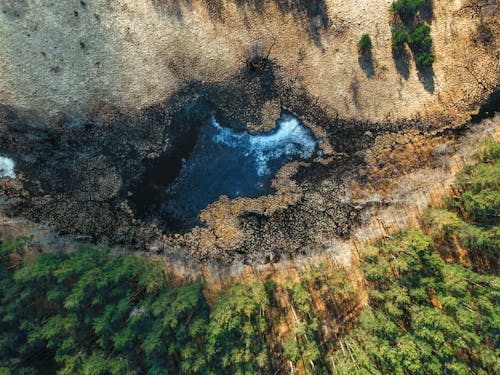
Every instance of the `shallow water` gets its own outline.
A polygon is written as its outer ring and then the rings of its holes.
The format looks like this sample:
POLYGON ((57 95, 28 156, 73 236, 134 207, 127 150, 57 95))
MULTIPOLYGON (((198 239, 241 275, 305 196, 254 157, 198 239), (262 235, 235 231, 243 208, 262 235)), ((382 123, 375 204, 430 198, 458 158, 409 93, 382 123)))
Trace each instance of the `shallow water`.
MULTIPOLYGON (((161 206, 155 209, 155 216, 168 221, 174 226, 184 227, 199 224, 198 213, 216 200, 223 194, 230 198, 243 197, 256 197, 272 193, 271 182, 279 168, 292 160, 307 159, 315 155, 320 141, 314 137, 313 133, 296 118, 285 112, 277 122, 276 128, 270 132, 251 134, 245 131, 240 131, 221 125, 215 117, 201 125, 197 132, 195 143, 187 157, 182 160, 180 170, 171 184, 163 189, 161 199, 155 202, 161 206)), ((173 173, 170 169, 171 161, 163 164, 162 168, 155 167, 156 173, 173 173)))

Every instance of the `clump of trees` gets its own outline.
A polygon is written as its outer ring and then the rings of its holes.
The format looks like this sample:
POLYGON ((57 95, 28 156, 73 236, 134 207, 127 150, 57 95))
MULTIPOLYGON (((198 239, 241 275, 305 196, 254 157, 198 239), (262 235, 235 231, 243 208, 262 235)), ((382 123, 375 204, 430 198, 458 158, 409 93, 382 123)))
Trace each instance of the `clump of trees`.
POLYGON ((457 194, 455 198, 448 201, 448 210, 444 209, 429 210, 424 221, 434 239, 444 247, 448 247, 456 240, 469 251, 476 268, 480 270, 489 270, 493 272, 497 272, 497 263, 500 255, 500 143, 491 139, 483 145, 482 149, 476 156, 478 163, 457 175, 457 194))
POLYGON ((479 161, 479 163, 467 169, 458 175, 458 185, 460 196, 456 201, 450 202, 450 206, 460 212, 464 217, 469 219, 484 226, 491 226, 498 222, 500 207, 500 143, 490 139, 483 147, 482 151, 476 156, 479 161))
POLYGON ((395 0, 391 6, 391 10, 398 15, 401 19, 405 20, 409 20, 414 18, 417 12, 420 8, 424 6, 426 0, 395 0))
POLYGON ((404 55, 407 44, 414 56, 416 66, 421 69, 430 68, 435 60, 435 56, 432 52, 432 39, 430 35, 431 29, 429 25, 425 24, 420 21, 414 22, 419 12, 425 4, 427 0, 397 0, 392 3, 391 10, 398 21, 398 27, 395 27, 392 34, 392 48, 394 56, 399 58, 404 55))
POLYGON ((278 283, 272 279, 266 282, 255 280, 229 286, 220 293, 213 305, 209 305, 203 293, 203 284, 196 283, 173 287, 166 280, 159 264, 135 256, 111 257, 108 250, 85 246, 72 253, 40 254, 31 262, 23 262, 23 254, 29 243, 29 239, 21 238, 13 241, 0 241, 0 373, 30 374, 46 368, 49 373, 128 374, 146 373, 153 374, 254 374, 279 372, 290 364, 304 368, 324 368, 325 349, 320 349, 323 338, 319 332, 320 318, 312 303, 314 294, 323 299, 340 314, 343 305, 349 307, 347 299, 355 297, 346 273, 342 268, 322 265, 304 270, 300 282, 278 283), (279 330, 275 325, 288 315, 290 305, 296 318, 289 321, 290 333, 281 340, 272 333, 279 330), (276 294, 286 294, 287 305, 277 303, 276 294))
POLYGON ((420 230, 414 229, 395 238, 363 249, 361 266, 368 285, 369 307, 363 310, 357 328, 342 338, 343 342, 341 349, 331 353, 332 371, 337 374, 366 373, 377 374, 470 374, 490 374, 499 373, 500 367, 497 350, 499 340, 498 319, 500 312, 500 292, 497 266, 499 257, 500 241, 499 195, 500 191, 500 143, 492 140, 486 143, 477 157, 478 163, 458 175, 457 197, 451 201, 447 209, 430 210, 424 222, 431 236, 424 235, 420 230), (474 267, 480 274, 455 263, 445 263, 439 255, 446 249, 457 250, 457 240, 459 245, 473 252, 477 258, 487 257, 491 260, 484 268, 484 262, 474 267))
POLYGON ((203 297, 201 285, 195 284, 177 288, 169 288, 158 265, 135 256, 121 258, 108 256, 107 251, 86 246, 71 254, 45 254, 37 256, 35 261, 19 264, 16 272, 12 273, 12 251, 22 251, 21 242, 8 241, 1 244, 2 282, 0 313, 1 318, 0 365, 18 373, 34 373, 45 367, 62 374, 85 373, 133 374, 143 372, 147 369, 151 373, 204 373, 208 363, 205 352, 202 348, 210 309, 203 297))
POLYGON ((248 374, 256 374, 269 368, 269 351, 267 347, 265 337, 269 327, 266 314, 269 304, 269 299, 263 284, 255 280, 248 284, 236 284, 222 294, 212 312, 207 332, 207 350, 209 358, 213 360, 216 368, 222 369, 225 373, 248 374))
POLYGON ((496 346, 500 337, 497 326, 500 311, 498 281, 496 276, 481 275, 456 264, 446 264, 434 249, 432 238, 415 229, 394 239, 364 249, 362 267, 368 285, 369 306, 363 311, 357 328, 343 339, 343 348, 332 353, 331 357, 333 373, 342 374, 470 374, 491 374, 500 372, 500 361, 496 353, 496 346))
POLYGON ((311 294, 304 284, 300 282, 289 285, 289 291, 291 295, 293 316, 294 318, 294 325, 284 344, 284 356, 291 361, 292 366, 296 366, 300 360, 303 368, 313 372, 321 355, 318 343, 319 320, 317 312, 313 309, 311 294))

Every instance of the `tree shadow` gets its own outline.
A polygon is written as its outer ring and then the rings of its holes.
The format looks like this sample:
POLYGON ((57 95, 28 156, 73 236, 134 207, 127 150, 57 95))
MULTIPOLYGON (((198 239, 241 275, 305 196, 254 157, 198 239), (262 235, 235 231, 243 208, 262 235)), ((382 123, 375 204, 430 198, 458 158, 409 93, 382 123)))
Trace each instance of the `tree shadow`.
POLYGON ((424 5, 420 8, 418 14, 419 14, 419 18, 430 24, 432 22, 433 18, 433 0, 427 0, 424 5))
POLYGON ((372 52, 373 51, 369 50, 359 55, 361 56, 358 57, 358 61, 360 68, 364 71, 368 78, 373 78, 375 74, 375 67, 374 65, 372 52))
POLYGON ((395 53, 394 50, 392 54, 393 56, 393 61, 394 59, 396 69, 399 75, 400 75, 406 80, 408 80, 410 75, 410 58, 409 54, 405 51, 401 53, 395 53))
MULTIPOLYGON (((291 15, 298 24, 305 30, 309 37, 317 46, 321 47, 321 34, 330 27, 330 19, 328 13, 327 4, 325 0, 272 0, 269 2, 274 2, 280 13, 291 15)), ((155 5, 170 15, 176 17, 179 21, 183 20, 185 14, 192 10, 193 0, 153 0, 155 5)), ((265 14, 266 10, 266 0, 234 0, 246 22, 256 14, 261 16, 265 14)), ((225 17, 225 0, 201 0, 208 12, 213 22, 224 23, 225 17)), ((248 21, 248 25, 252 24, 248 21)))
POLYGON ((356 109, 359 110, 361 109, 361 105, 360 101, 359 92, 360 84, 357 78, 351 83, 350 90, 351 88, 353 102, 355 106, 356 109))
POLYGON ((434 79, 434 72, 432 67, 429 67, 425 68, 417 68, 418 70, 417 74, 420 82, 421 82, 424 87, 425 90, 430 93, 433 93, 435 88, 434 79))
POLYGON ((494 117, 495 113, 500 111, 500 90, 496 90, 491 93, 487 99, 481 106, 479 110, 476 114, 471 116, 471 122, 477 124, 482 120, 486 118, 490 118, 494 117))

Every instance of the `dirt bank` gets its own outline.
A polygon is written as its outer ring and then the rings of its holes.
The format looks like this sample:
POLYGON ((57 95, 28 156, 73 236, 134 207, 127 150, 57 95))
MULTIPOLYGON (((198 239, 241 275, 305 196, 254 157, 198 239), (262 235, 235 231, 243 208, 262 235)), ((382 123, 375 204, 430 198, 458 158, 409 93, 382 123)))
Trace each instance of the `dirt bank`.
POLYGON ((223 82, 243 69, 250 53, 263 53, 276 63, 278 76, 307 91, 328 114, 373 121, 398 120, 421 117, 433 121, 463 122, 499 83, 498 48, 498 4, 490 0, 457 0, 450 2, 434 1, 425 15, 425 21, 431 24, 436 61, 431 72, 420 74, 412 61, 405 67, 398 66, 391 55, 391 30, 393 23, 389 10, 391 0, 342 1, 338 0, 251 1, 171 0, 54 1, 4 0, 0 5, 0 101, 6 105, 32 109, 45 116, 62 111, 77 121, 98 105, 112 104, 125 111, 148 107, 166 100, 182 87, 194 80, 206 84, 223 82), (371 34, 373 44, 373 62, 369 72, 358 59, 357 42, 363 33, 371 34))
POLYGON ((461 147, 461 134, 471 127, 464 124, 499 84, 497 4, 485 1, 436 2, 424 17, 431 26, 436 60, 432 71, 418 72, 411 59, 404 70, 393 59, 390 42, 392 21, 387 0, 347 2, 333 1, 251 2, 139 0, 44 2, 8 0, 0 5, 0 124, 0 155, 14 159, 17 178, 1 180, 3 211, 10 217, 24 217, 36 223, 51 222, 60 233, 119 246, 128 251, 144 251, 164 256, 167 260, 195 264, 211 262, 220 265, 269 263, 325 251, 339 241, 361 232, 382 206, 399 207, 402 189, 420 189, 425 170, 440 179, 442 164, 461 147), (219 199, 199 215, 205 225, 177 233, 152 206, 142 212, 133 197, 153 164, 191 136, 192 129, 215 113, 230 124, 241 123, 253 130, 270 129, 282 110, 294 114, 323 139, 322 154, 313 160, 285 165, 274 182, 275 194, 257 198, 219 199), (357 42, 364 32, 373 36, 373 72, 358 61, 357 42))

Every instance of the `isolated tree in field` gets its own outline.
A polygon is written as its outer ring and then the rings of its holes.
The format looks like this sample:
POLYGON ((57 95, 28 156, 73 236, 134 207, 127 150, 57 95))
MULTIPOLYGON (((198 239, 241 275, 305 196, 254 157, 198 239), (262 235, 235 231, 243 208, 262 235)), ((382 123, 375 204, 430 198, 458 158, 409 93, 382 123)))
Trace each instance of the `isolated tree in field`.
POLYGON ((358 43, 358 50, 360 54, 361 55, 365 55, 371 52, 372 46, 372 42, 370 37, 368 34, 364 34, 360 39, 358 43))

